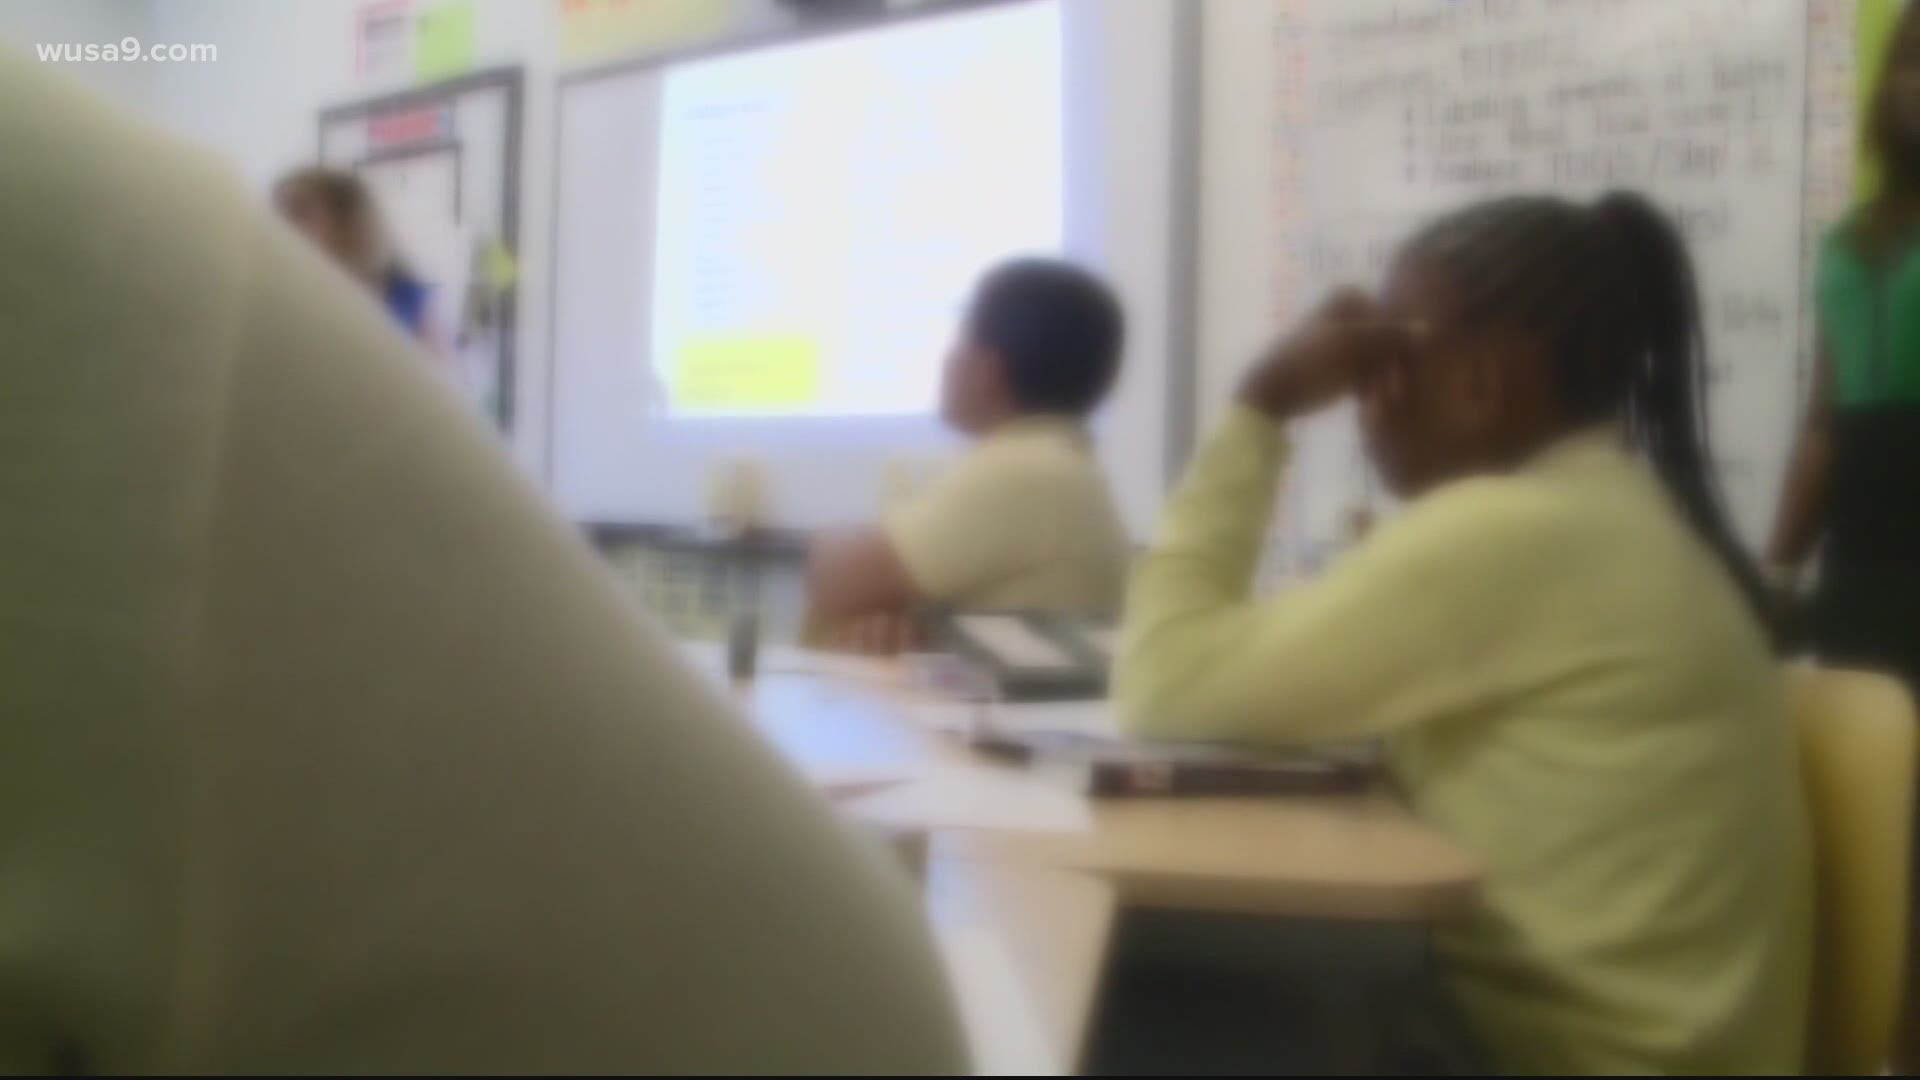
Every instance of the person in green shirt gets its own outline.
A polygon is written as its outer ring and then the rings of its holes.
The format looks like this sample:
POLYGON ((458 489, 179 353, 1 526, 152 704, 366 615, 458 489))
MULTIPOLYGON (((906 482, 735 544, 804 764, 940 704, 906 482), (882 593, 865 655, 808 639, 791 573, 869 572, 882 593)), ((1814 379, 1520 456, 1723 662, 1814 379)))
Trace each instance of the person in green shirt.
POLYGON ((1137 736, 1279 744, 1384 736, 1392 774, 1417 810, 1484 861, 1484 898, 1473 916, 1438 931, 1452 994, 1491 1063, 1505 1072, 1795 1072, 1801 1065, 1809 972, 1811 900, 1807 825, 1780 679, 1761 618, 1763 589, 1728 531, 1708 469, 1699 416, 1704 363, 1694 280, 1682 240, 1643 198, 1615 193, 1587 207, 1554 198, 1504 198, 1441 217, 1404 245, 1378 300, 1353 290, 1336 296, 1269 352, 1244 380, 1236 406, 1194 460, 1132 582, 1114 688, 1123 721, 1137 736), (1356 394, 1370 456, 1406 508, 1317 580, 1265 599, 1250 587, 1288 450, 1285 426, 1348 394, 1356 394))
POLYGON ((1809 407, 1792 455, 1768 555, 1781 579, 1791 581, 1819 546, 1822 560, 1807 619, 1810 643, 1825 661, 1889 671, 1920 691, 1920 8, 1909 6, 1896 26, 1883 72, 1871 101, 1867 133, 1883 180, 1878 194, 1829 233, 1821 247, 1816 279, 1820 353, 1809 407))
MULTIPOLYGON (((1868 111, 1866 137, 1879 169, 1880 187, 1873 197, 1828 233, 1821 245, 1814 283, 1819 321, 1817 365, 1805 416, 1789 462, 1768 554, 1777 583, 1792 593, 1817 547, 1820 568, 1804 610, 1805 643, 1825 662, 1892 673, 1920 696, 1920 7, 1908 5, 1896 25, 1868 111)), ((1909 1031, 1899 1055, 1906 1064, 1920 1062, 1920 1031, 1909 1031)), ((1910 934, 1909 971, 1920 970, 1920 934, 1910 934)))

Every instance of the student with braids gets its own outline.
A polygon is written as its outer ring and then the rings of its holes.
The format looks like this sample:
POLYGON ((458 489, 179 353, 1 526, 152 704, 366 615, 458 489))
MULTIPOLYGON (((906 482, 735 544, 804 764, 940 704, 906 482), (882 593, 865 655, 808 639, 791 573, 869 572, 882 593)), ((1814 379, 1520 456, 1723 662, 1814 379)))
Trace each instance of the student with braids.
POLYGON ((1438 219, 1405 244, 1378 301, 1354 291, 1336 296, 1263 357, 1245 379, 1235 409, 1196 458, 1133 582, 1116 692, 1129 726, 1141 736, 1282 743, 1384 735, 1394 775, 1419 812, 1483 859, 1487 877, 1478 913, 1440 933, 1454 999, 1495 1067, 1518 1072, 1790 1072, 1801 1067, 1811 910, 1807 842, 1795 760, 1755 576, 1729 534, 1706 464, 1701 417, 1702 347, 1693 276, 1681 239, 1644 199, 1616 193, 1586 207, 1551 198, 1503 198, 1438 219), (1271 599, 1254 599, 1249 584, 1287 452, 1286 425, 1349 393, 1357 395, 1369 454, 1407 508, 1319 581, 1271 599))

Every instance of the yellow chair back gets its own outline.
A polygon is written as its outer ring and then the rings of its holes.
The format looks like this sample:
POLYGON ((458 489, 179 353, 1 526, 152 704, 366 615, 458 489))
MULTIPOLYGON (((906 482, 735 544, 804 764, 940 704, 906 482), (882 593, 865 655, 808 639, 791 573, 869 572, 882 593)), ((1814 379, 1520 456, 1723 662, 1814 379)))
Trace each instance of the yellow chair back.
POLYGON ((1917 757, 1914 704, 1899 682, 1877 674, 1796 666, 1789 671, 1789 691, 1798 735, 1813 831, 1818 902, 1808 1068, 1811 1074, 1882 1074, 1890 1057, 1903 998, 1909 912, 1909 887, 1917 757))

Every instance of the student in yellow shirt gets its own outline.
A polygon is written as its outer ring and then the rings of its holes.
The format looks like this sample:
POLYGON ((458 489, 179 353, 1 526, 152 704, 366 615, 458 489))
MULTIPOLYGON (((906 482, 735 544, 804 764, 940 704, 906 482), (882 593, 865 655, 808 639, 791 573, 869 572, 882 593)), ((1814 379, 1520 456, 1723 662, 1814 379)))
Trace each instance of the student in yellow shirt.
POLYGON ((809 576, 810 624, 815 627, 891 627, 912 606, 932 602, 967 608, 1043 610, 1106 615, 1117 610, 1124 587, 1128 541, 1092 449, 1086 422, 1116 381, 1123 344, 1123 316, 1110 288, 1090 273, 1065 262, 1023 258, 993 269, 977 287, 945 371, 941 410, 948 424, 975 440, 973 446, 933 488, 890 513, 881 524, 824 535, 813 546, 809 576))
POLYGON ((1703 362, 1694 279, 1680 237, 1643 199, 1616 193, 1588 207, 1550 198, 1506 198, 1436 220, 1405 245, 1378 301, 1350 291, 1331 301, 1270 352, 1247 377, 1232 413, 1196 458, 1133 582, 1116 691, 1130 728, 1143 736, 1279 743, 1384 735, 1394 776, 1418 810, 1485 861, 1484 904, 1440 937, 1455 997, 1495 1066, 1514 1072, 1793 1072, 1801 1066, 1810 925, 1807 841, 1795 760, 1754 576, 1727 529, 1711 481, 1699 423, 1703 362), (1249 584, 1287 454, 1286 423, 1355 392, 1371 457, 1407 508, 1318 581, 1269 599, 1251 597, 1249 584))

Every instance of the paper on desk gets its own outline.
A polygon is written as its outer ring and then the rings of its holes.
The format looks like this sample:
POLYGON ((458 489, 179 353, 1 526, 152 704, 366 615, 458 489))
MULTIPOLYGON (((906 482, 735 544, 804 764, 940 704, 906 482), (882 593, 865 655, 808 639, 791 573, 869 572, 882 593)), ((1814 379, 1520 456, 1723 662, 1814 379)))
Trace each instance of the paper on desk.
POLYGON ((1103 738, 1119 738, 1120 734, 1111 702, 1103 699, 1099 700, 1010 704, 998 704, 989 712, 988 725, 993 731, 1017 734, 1064 733, 1103 738))
POLYGON ((902 765, 825 765, 804 768, 804 773, 810 784, 831 801, 842 802, 854 800, 913 781, 920 775, 920 770, 902 765))
POLYGON ((939 766, 927 775, 842 804, 847 813, 861 820, 901 828, 1043 832, 1081 832, 1093 827, 1088 799, 1075 791, 1010 770, 972 765, 939 766))
POLYGON ((1105 700, 1078 701, 1010 704, 1006 703, 985 704, 947 701, 918 701, 900 707, 907 717, 927 729, 970 736, 977 727, 1008 734, 1068 733, 1099 738, 1119 738, 1111 703, 1105 700))
MULTIPOLYGON (((768 678, 787 677, 810 677, 883 687, 904 685, 906 677, 897 663, 886 659, 811 650, 785 645, 771 645, 760 649, 756 665, 756 676, 768 678)), ((682 640, 679 644, 682 655, 695 670, 717 683, 727 683, 726 650, 723 643, 703 640, 682 640)))
POLYGON ((962 926, 940 929, 937 937, 950 985, 957 1000, 975 1075, 1065 1075, 1065 1068, 1050 1044, 1032 994, 1022 981, 1009 950, 999 936, 984 926, 962 926))
POLYGON ((971 614, 954 616, 955 627, 972 637, 1010 667, 1050 670, 1066 669, 1073 665, 1073 660, 1060 646, 1044 637, 1021 619, 1008 615, 971 614))
POLYGON ((851 682, 893 686, 902 684, 905 677, 899 664, 891 659, 809 649, 778 644, 762 650, 758 671, 764 675, 812 676, 851 682))

